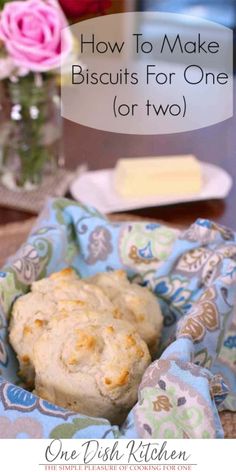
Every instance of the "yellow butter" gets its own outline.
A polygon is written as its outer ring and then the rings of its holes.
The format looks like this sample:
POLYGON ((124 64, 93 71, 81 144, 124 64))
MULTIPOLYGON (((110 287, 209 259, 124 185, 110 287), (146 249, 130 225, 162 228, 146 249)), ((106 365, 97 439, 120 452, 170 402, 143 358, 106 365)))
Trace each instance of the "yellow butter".
POLYGON ((116 165, 114 173, 114 185, 117 192, 124 198, 137 198, 157 196, 157 195, 164 196, 180 196, 200 193, 202 186, 202 175, 200 162, 192 155, 186 155, 182 156, 151 157, 137 158, 131 158, 119 159, 116 165))

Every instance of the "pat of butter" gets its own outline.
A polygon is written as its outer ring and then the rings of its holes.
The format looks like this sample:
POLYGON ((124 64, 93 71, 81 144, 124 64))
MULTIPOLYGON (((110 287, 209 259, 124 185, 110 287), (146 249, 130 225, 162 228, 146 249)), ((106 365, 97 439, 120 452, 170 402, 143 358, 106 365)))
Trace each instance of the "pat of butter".
POLYGON ((170 196, 175 195, 177 196, 200 193, 202 186, 202 178, 200 162, 192 155, 187 155, 183 156, 150 157, 138 158, 131 158, 119 159, 116 165, 114 173, 114 183, 115 189, 123 198, 137 198, 157 196, 170 196))

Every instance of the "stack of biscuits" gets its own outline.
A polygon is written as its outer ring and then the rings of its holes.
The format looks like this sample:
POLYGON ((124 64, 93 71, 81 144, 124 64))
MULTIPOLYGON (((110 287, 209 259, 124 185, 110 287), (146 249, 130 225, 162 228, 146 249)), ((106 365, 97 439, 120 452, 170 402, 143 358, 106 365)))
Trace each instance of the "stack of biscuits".
POLYGON ((106 418, 113 423, 121 423, 137 399, 138 388, 143 374, 156 352, 162 328, 162 314, 156 297, 146 288, 130 282, 125 272, 120 270, 98 274, 86 279, 81 279, 73 269, 67 268, 44 279, 34 282, 29 293, 17 299, 13 307, 9 330, 11 344, 17 354, 20 366, 20 372, 25 381, 41 398, 65 408, 87 415, 106 418))

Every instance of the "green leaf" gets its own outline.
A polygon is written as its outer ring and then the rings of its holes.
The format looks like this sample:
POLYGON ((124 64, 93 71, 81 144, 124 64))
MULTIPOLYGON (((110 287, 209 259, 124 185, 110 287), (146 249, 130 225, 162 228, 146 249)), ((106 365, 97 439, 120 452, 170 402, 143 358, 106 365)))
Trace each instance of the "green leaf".
POLYGON ((91 418, 75 418, 71 424, 65 424, 65 423, 58 426, 53 429, 50 434, 50 438, 55 439, 68 439, 73 437, 76 432, 85 429, 90 426, 97 426, 101 425, 108 426, 109 424, 106 420, 91 418))
POLYGON ((74 425, 72 424, 61 424, 53 429, 50 434, 50 438, 55 439, 68 439, 72 438, 76 431, 76 429, 74 425))

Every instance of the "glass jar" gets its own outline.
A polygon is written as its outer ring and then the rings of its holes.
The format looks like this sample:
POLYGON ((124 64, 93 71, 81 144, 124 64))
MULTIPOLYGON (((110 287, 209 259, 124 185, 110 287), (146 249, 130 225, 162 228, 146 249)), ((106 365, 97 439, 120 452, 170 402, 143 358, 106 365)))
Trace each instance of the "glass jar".
POLYGON ((59 95, 55 77, 43 77, 42 74, 30 74, 24 77, 4 80, 1 85, 1 96, 0 141, 0 178, 3 185, 13 190, 30 190, 40 185, 44 176, 54 173, 59 165, 62 166, 61 140, 62 132, 59 95))

